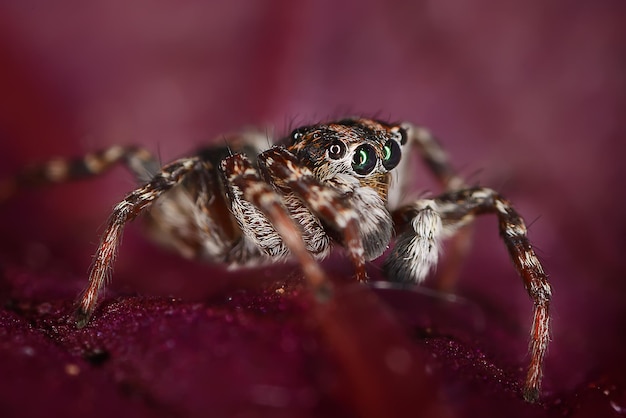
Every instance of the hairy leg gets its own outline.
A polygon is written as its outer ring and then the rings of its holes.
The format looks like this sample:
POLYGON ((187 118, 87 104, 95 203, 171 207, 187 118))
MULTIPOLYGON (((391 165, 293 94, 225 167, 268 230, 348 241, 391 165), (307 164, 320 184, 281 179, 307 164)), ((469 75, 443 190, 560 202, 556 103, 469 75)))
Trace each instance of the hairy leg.
POLYGON ((0 202, 5 201, 21 190, 51 184, 60 183, 92 177, 101 174, 119 163, 123 163, 134 175, 139 183, 144 183, 150 180, 159 170, 159 165, 150 152, 142 148, 130 146, 126 147, 120 146, 113 146, 105 150, 88 154, 81 158, 67 159, 55 159, 39 164, 35 164, 25 168, 14 177, 0 182, 0 202))
POLYGON ((111 272, 125 224, 134 219, 148 208, 159 197, 178 184, 190 173, 203 163, 196 158, 187 158, 178 160, 165 166, 146 184, 127 195, 114 209, 107 222, 105 230, 96 253, 90 270, 88 287, 82 293, 77 301, 78 307, 75 315, 77 327, 84 327, 88 322, 96 306, 98 297, 111 272))
POLYGON ((288 250, 298 261, 302 267, 308 282, 318 300, 325 300, 329 297, 331 290, 331 285, 323 271, 306 247, 300 228, 293 220, 280 195, 267 183, 263 181, 249 160, 242 153, 224 159, 220 167, 226 182, 226 186, 231 197, 232 212, 238 220, 243 233, 260 246, 268 253, 274 253, 277 258, 288 250))
MULTIPOLYGON (((543 362, 549 340, 551 287, 542 266, 527 237, 527 230, 523 219, 512 207, 510 203, 491 189, 478 187, 449 192, 429 201, 420 201, 397 210, 394 214, 396 218, 404 220, 404 228, 395 250, 385 264, 387 269, 393 272, 399 272, 399 280, 410 281, 413 268, 412 263, 416 263, 425 248, 429 248, 429 244, 436 245, 437 241, 448 233, 472 220, 475 215, 493 213, 498 217, 500 234, 529 295, 534 303, 533 322, 531 330, 529 348, 531 359, 524 386, 524 398, 531 402, 538 398, 542 376, 543 362), (428 244, 412 245, 416 241, 420 243, 425 240, 428 244), (428 242, 429 237, 435 238, 428 242)), ((413 276, 414 282, 422 279, 418 276, 413 276)))
MULTIPOLYGON (((416 151, 422 160, 444 191, 454 191, 466 187, 465 181, 457 172, 451 163, 447 153, 437 138, 427 129, 421 126, 403 122, 402 127, 406 133, 406 147, 416 151)), ((460 273, 463 264, 468 254, 472 238, 472 227, 470 223, 457 229, 446 244, 446 256, 439 265, 435 285, 439 290, 447 292, 453 291, 460 273)), ((402 195, 415 186, 412 181, 414 177, 410 171, 409 159, 405 157, 398 168, 400 180, 396 186, 396 190, 389 192, 402 195)), ((426 252, 422 253, 429 264, 437 262, 438 252, 433 251, 428 257, 426 252)), ((394 218, 395 224, 402 221, 394 218)), ((426 245, 425 240, 422 245, 426 245)), ((425 273, 431 269, 429 267, 425 273)))
MULTIPOLYGON (((367 276, 365 268, 366 252, 360 230, 358 217, 356 213, 339 191, 323 184, 306 168, 299 165, 297 160, 290 152, 283 148, 275 147, 261 154, 259 158, 260 170, 271 183, 284 192, 295 194, 308 209, 316 216, 333 232, 345 248, 355 268, 355 273, 357 281, 367 281, 367 276)), ((391 233, 391 225, 389 225, 389 237, 391 233)))
POLYGON ((443 189, 447 191, 457 190, 465 187, 465 182, 458 174, 451 164, 447 153, 441 145, 437 138, 426 128, 408 123, 403 123, 402 126, 405 130, 407 135, 407 146, 415 148, 426 165, 433 174, 443 189))

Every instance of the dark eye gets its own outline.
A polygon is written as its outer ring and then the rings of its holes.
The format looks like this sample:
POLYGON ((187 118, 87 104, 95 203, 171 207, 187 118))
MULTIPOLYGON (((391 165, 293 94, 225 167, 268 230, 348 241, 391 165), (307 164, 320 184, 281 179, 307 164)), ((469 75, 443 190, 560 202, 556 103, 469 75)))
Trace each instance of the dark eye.
POLYGON ((405 145, 408 139, 408 137, 406 129, 402 128, 399 128, 398 134, 399 133, 401 138, 400 143, 401 145, 405 145))
POLYGON ((338 140, 334 140, 328 148, 328 156, 332 159, 339 159, 341 158, 345 155, 346 151, 346 147, 344 143, 338 140))
POLYGON ((401 152, 400 148, 398 144, 395 140, 388 140, 383 149, 383 165, 385 169, 390 170, 396 167, 400 161, 401 157, 401 152))
POLYGON ((302 139, 304 135, 303 132, 298 129, 294 131, 293 131, 291 135, 292 141, 293 143, 297 142, 301 139, 302 139))
POLYGON ((365 144, 360 146, 355 150, 353 158, 352 167, 354 171, 358 174, 363 175, 369 174, 373 170, 376 165, 376 154, 374 148, 369 145, 365 144))

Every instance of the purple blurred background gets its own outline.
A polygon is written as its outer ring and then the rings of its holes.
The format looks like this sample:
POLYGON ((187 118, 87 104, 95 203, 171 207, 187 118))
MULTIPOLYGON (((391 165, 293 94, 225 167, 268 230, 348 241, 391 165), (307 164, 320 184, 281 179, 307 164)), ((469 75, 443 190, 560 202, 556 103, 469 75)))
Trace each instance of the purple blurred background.
MULTIPOLYGON (((626 285, 624 197, 626 126, 626 3, 618 1, 360 1, 175 2, 53 1, 2 1, 0 15, 0 176, 8 176, 27 163, 88 152, 118 143, 140 144, 155 152, 165 162, 246 126, 273 126, 280 135, 296 125, 356 114, 421 123, 438 134, 456 165, 472 182, 498 189, 512 201, 531 226, 529 234, 554 284, 553 337, 546 363, 545 404, 528 408, 512 395, 500 395, 491 407, 481 388, 462 397, 445 413, 462 416, 499 411, 527 415, 604 416, 626 411, 624 344, 626 340, 626 285)), ((73 332, 67 327, 53 333, 54 312, 64 313, 83 281, 97 237, 111 206, 134 185, 122 168, 97 180, 26 193, 2 208, 0 293, 4 302, 0 348, 9 371, 0 373, 0 410, 13 417, 24 411, 43 417, 47 402, 29 404, 20 390, 32 397, 53 393, 47 400, 68 415, 79 414, 74 392, 88 386, 104 389, 90 395, 116 413, 193 416, 208 413, 215 399, 206 393, 217 384, 208 378, 189 384, 199 391, 175 398, 168 386, 144 385, 141 399, 126 395, 117 377, 121 366, 87 369, 77 390, 64 373, 57 379, 52 364, 86 354, 82 338, 102 338, 73 332), (24 340, 50 354, 21 365, 24 340), (51 312, 39 310, 45 301, 52 302, 51 312), (154 404, 170 407, 155 413, 154 404)), ((531 305, 497 235, 494 218, 477 221, 474 246, 459 281, 457 292, 478 305, 492 324, 469 340, 510 371, 506 379, 520 380, 530 319, 531 305)), ((201 299, 215 290, 205 283, 207 272, 223 271, 176 259, 145 242, 136 226, 127 232, 112 287, 113 291, 201 299)), ((334 397, 331 403, 302 401, 311 415, 354 413, 334 397)), ((224 409, 224 414, 294 416, 297 409, 249 410, 224 409)), ((424 180, 411 198, 436 189, 423 169, 424 180)), ((350 272, 345 259, 336 258, 326 268, 350 272)), ((442 379, 449 384, 445 371, 454 369, 444 361, 442 379)), ((172 380, 187 381, 188 376, 171 374, 172 380)), ((295 372, 293 379, 307 381, 295 372)))

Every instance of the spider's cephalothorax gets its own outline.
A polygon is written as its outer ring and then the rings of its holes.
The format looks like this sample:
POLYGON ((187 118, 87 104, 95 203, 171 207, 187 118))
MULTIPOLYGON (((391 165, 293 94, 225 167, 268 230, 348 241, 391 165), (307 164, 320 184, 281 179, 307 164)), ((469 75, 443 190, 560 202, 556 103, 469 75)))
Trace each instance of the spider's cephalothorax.
POLYGON ((387 277, 394 281, 420 283, 437 262, 441 241, 455 233, 479 214, 492 213, 498 217, 501 236, 534 304, 534 313, 530 344, 531 360, 524 387, 524 397, 531 402, 538 397, 542 373, 542 363, 549 339, 549 306, 552 289, 527 237, 525 224, 508 201, 489 188, 467 187, 450 166, 446 154, 432 135, 423 128, 409 124, 390 124, 370 119, 347 119, 334 122, 300 127, 268 149, 266 134, 250 132, 227 137, 227 146, 202 149, 192 157, 183 158, 161 167, 148 151, 134 147, 115 147, 74 160, 55 160, 26 170, 15 178, 0 183, 0 202, 21 187, 68 180, 101 173, 117 162, 124 162, 136 176, 140 185, 115 206, 102 237, 90 271, 89 284, 78 300, 77 326, 87 325, 114 262, 124 226, 140 214, 145 215, 149 233, 155 240, 187 257, 222 263, 235 267, 274 262, 291 257, 298 261, 313 292, 321 301, 330 296, 331 284, 316 260, 326 256, 334 245, 342 247, 355 267, 355 280, 366 281, 365 261, 380 257, 395 238, 395 244, 383 264, 387 277), (412 177, 407 169, 406 153, 415 148, 445 190, 436 197, 398 205, 397 198, 412 177))
MULTIPOLYGON (((350 207, 343 208, 344 215, 359 218, 359 230, 365 253, 365 259, 370 260, 379 257, 387 247, 392 236, 393 228, 391 217, 387 208, 388 194, 392 170, 399 164, 401 157, 401 148, 406 142, 406 131, 401 127, 365 119, 353 120, 349 119, 334 123, 315 125, 296 129, 290 136, 291 144, 287 149, 295 156, 302 170, 309 170, 312 175, 332 193, 337 193, 340 199, 348 199, 352 201, 350 207)), ((289 195, 288 187, 282 190, 289 195)), ((328 232, 333 233, 331 228, 328 232)))
POLYGON ((296 129, 291 135, 292 143, 288 150, 294 153, 301 163, 311 170, 320 180, 324 181, 336 179, 338 175, 345 175, 358 179, 362 186, 369 186, 378 192, 382 199, 386 202, 390 176, 390 171, 397 166, 401 158, 401 146, 405 145, 407 139, 406 132, 402 127, 388 125, 370 120, 344 120, 339 122, 296 129))

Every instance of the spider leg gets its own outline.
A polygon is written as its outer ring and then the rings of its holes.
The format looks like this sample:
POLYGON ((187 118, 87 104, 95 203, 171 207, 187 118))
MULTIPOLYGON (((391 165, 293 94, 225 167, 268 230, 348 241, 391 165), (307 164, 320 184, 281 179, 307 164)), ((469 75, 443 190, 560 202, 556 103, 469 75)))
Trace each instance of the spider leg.
POLYGON ((7 200, 20 190, 23 189, 87 178, 103 173, 118 163, 123 162, 135 176, 139 182, 144 183, 150 180, 159 170, 159 165, 150 152, 142 148, 131 146, 114 146, 98 152, 88 154, 81 158, 69 159, 53 159, 47 162, 30 166, 24 169, 14 177, 0 182, 0 202, 7 200))
POLYGON ((225 177, 232 204, 232 210, 235 215, 241 222, 242 232, 257 241, 260 230, 259 225, 264 221, 254 214, 254 209, 259 209, 280 236, 290 252, 299 262, 302 267, 309 284, 319 300, 327 300, 331 290, 330 283, 320 266, 306 248, 300 228, 292 219, 290 213, 284 204, 281 196, 267 183, 263 181, 250 161, 242 154, 237 154, 223 160, 220 169, 225 177), (246 222, 255 222, 254 231, 246 222), (245 207, 245 202, 251 203, 253 208, 245 207))
POLYGON ((337 190, 320 182, 308 168, 301 166, 295 156, 286 149, 281 147, 275 147, 266 151, 259 156, 259 170, 266 180, 285 192, 295 194, 310 211, 321 220, 326 227, 339 234, 338 238, 346 249, 347 253, 355 268, 355 275, 357 280, 362 282, 367 280, 365 265, 366 253, 359 229, 359 219, 356 213, 348 204, 345 197, 337 190))
MULTIPOLYGON (((447 153, 437 138, 427 129, 421 126, 404 122, 401 127, 407 132, 407 145, 416 150, 424 163, 435 177, 441 187, 447 191, 459 190, 466 187, 466 183, 453 167, 447 153)), ((458 229, 447 244, 446 257, 440 265, 436 279, 436 287, 440 290, 449 292, 453 290, 462 267, 471 247, 472 233, 471 223, 468 222, 466 226, 458 229)), ((410 170, 409 159, 405 159, 405 161, 401 161, 399 168, 402 172, 401 179, 414 179, 407 170, 410 170)), ((400 184, 399 193, 405 194, 406 188, 412 185, 400 184)))
POLYGON ((411 210, 406 207, 394 212, 394 218, 400 218, 400 210, 404 209, 403 216, 400 223, 396 223, 396 229, 399 233, 394 247, 383 264, 386 276, 389 280, 399 282, 410 282, 421 283, 436 265, 438 260, 441 244, 444 237, 444 230, 442 217, 438 210, 438 205, 436 201, 431 199, 423 199, 410 206, 411 210))
MULTIPOLYGON (((533 322, 530 335, 529 349, 531 358, 524 386, 524 397, 529 403, 537 400, 542 377, 543 362, 549 340, 549 310, 551 295, 551 287, 542 266, 527 237, 527 229, 523 220, 508 201, 491 189, 478 187, 449 192, 429 201, 421 201, 398 209, 395 213, 396 217, 404 220, 404 229, 398 241, 400 248, 394 251, 385 264, 389 270, 403 272, 400 280, 410 280, 409 272, 413 269, 399 266, 404 263, 414 263, 412 257, 419 257, 419 252, 424 246, 410 244, 414 241, 423 239, 423 235, 441 238, 455 229, 472 220, 475 215, 493 213, 498 217, 500 234, 515 266, 534 305, 533 322), (433 216, 440 220, 432 220, 433 216)), ((412 280, 419 281, 424 277, 415 276, 412 280)))
POLYGON ((76 325, 80 329, 87 324, 95 308, 98 297, 106 281, 110 275, 125 224, 134 219, 148 208, 161 195, 179 183, 190 173, 198 167, 202 167, 202 161, 196 158, 187 158, 178 160, 165 166, 146 184, 130 193, 118 204, 114 208, 107 222, 105 230, 96 253, 90 270, 88 287, 82 292, 77 301, 78 307, 75 314, 76 325))
POLYGON ((443 189, 448 191, 457 190, 465 187, 465 182, 457 173, 450 162, 448 155, 436 137, 427 129, 421 126, 411 124, 406 122, 401 125, 407 134, 407 146, 415 147, 426 165, 433 174, 443 189))

